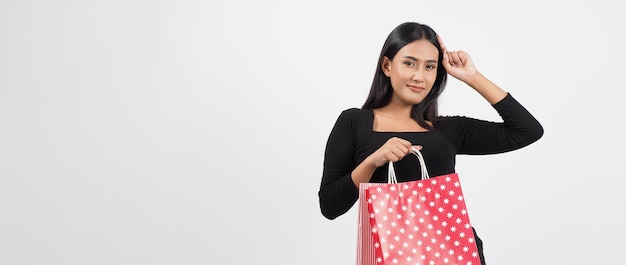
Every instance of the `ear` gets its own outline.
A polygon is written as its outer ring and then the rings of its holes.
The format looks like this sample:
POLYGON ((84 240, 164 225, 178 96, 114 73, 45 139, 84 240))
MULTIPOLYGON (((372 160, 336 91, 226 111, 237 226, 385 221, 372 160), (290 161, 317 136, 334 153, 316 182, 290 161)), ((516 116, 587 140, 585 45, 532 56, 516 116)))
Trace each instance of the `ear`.
POLYGON ((391 60, 389 60, 389 58, 385 56, 384 56, 382 60, 381 67, 381 69, 386 76, 389 77, 390 75, 391 60))

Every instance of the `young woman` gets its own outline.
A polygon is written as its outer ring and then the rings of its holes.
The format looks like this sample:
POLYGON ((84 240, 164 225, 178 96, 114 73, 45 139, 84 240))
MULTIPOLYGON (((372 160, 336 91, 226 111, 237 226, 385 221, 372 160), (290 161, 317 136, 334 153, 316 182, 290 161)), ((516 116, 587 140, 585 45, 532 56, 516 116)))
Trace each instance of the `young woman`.
MULTIPOLYGON (((369 95, 361 109, 353 108, 343 111, 339 116, 329 136, 326 147, 319 196, 321 212, 327 219, 334 219, 348 211, 358 199, 360 182, 387 182, 387 163, 393 161, 399 182, 417 180, 420 174, 417 157, 408 155, 413 147, 421 150, 431 177, 455 172, 455 155, 460 154, 493 154, 516 150, 537 141, 543 134, 543 127, 527 110, 508 93, 489 80, 476 69, 469 54, 463 51, 448 51, 435 31, 426 25, 409 21, 398 26, 391 32, 383 45, 369 95), (438 116, 437 101, 445 87, 448 74, 466 84, 480 94, 502 117, 503 122, 493 122, 461 116, 438 116)), ((481 240, 476 236, 481 263, 485 265, 481 240)))

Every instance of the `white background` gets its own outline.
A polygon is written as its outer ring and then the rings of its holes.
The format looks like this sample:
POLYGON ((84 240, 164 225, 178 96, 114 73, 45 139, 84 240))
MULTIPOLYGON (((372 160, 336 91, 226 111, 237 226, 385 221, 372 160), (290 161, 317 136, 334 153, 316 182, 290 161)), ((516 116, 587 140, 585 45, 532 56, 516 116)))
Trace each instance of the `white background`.
MULTIPOLYGON (((624 74, 624 10, 614 1, 303 1, 83 1, 1 0, 0 5, 0 264, 354 264, 356 251, 356 207, 332 222, 320 214, 317 196, 327 135, 342 109, 361 106, 367 96, 382 43, 392 29, 406 20, 429 24, 442 36, 449 49, 469 51, 480 71, 515 96, 544 125, 545 136, 529 147, 497 156, 458 156, 457 169, 462 179, 473 224, 484 241, 488 264, 620 264, 626 256, 623 250, 624 227, 624 142, 622 133, 624 74)), ((441 114, 460 115, 499 121, 498 115, 479 95, 454 79, 441 97, 441 114)))

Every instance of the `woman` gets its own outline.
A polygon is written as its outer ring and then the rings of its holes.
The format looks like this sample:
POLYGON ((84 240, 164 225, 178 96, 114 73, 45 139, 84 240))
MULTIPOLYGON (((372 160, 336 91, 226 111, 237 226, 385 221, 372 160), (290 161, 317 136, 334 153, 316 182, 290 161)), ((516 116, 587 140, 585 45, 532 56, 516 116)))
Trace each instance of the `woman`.
MULTIPOLYGON (((323 215, 329 219, 334 219, 348 211, 358 199, 360 182, 387 182, 387 166, 390 161, 394 163, 399 182, 417 180, 420 175, 417 159, 413 156, 406 156, 414 148, 421 149, 430 175, 437 176, 455 172, 455 155, 460 154, 493 154, 516 150, 537 141, 543 134, 543 128, 535 118, 509 94, 477 71, 469 54, 463 51, 448 51, 439 37, 430 26, 418 23, 408 22, 398 26, 390 33, 383 46, 369 95, 361 109, 354 108, 343 111, 338 118, 329 136, 325 152, 323 173, 319 192, 320 206, 323 215), (460 116, 438 116, 437 100, 445 87, 448 74, 466 84, 480 94, 502 116, 503 122, 492 122, 460 116)), ((481 240, 476 236, 481 263, 485 265, 481 240)))

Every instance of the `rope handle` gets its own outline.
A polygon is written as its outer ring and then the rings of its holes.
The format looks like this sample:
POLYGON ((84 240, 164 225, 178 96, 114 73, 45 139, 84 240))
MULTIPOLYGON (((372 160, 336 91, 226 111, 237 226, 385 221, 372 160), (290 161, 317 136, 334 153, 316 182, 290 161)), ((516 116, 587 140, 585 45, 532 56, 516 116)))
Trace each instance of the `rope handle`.
MULTIPOLYGON (((425 163, 423 156, 420 151, 414 148, 412 148, 412 154, 413 154, 418 158, 421 169, 421 179, 424 180, 429 178, 429 176, 425 163)), ((388 170, 388 184, 394 184, 398 183, 395 171, 393 164, 390 160, 388 170)))

